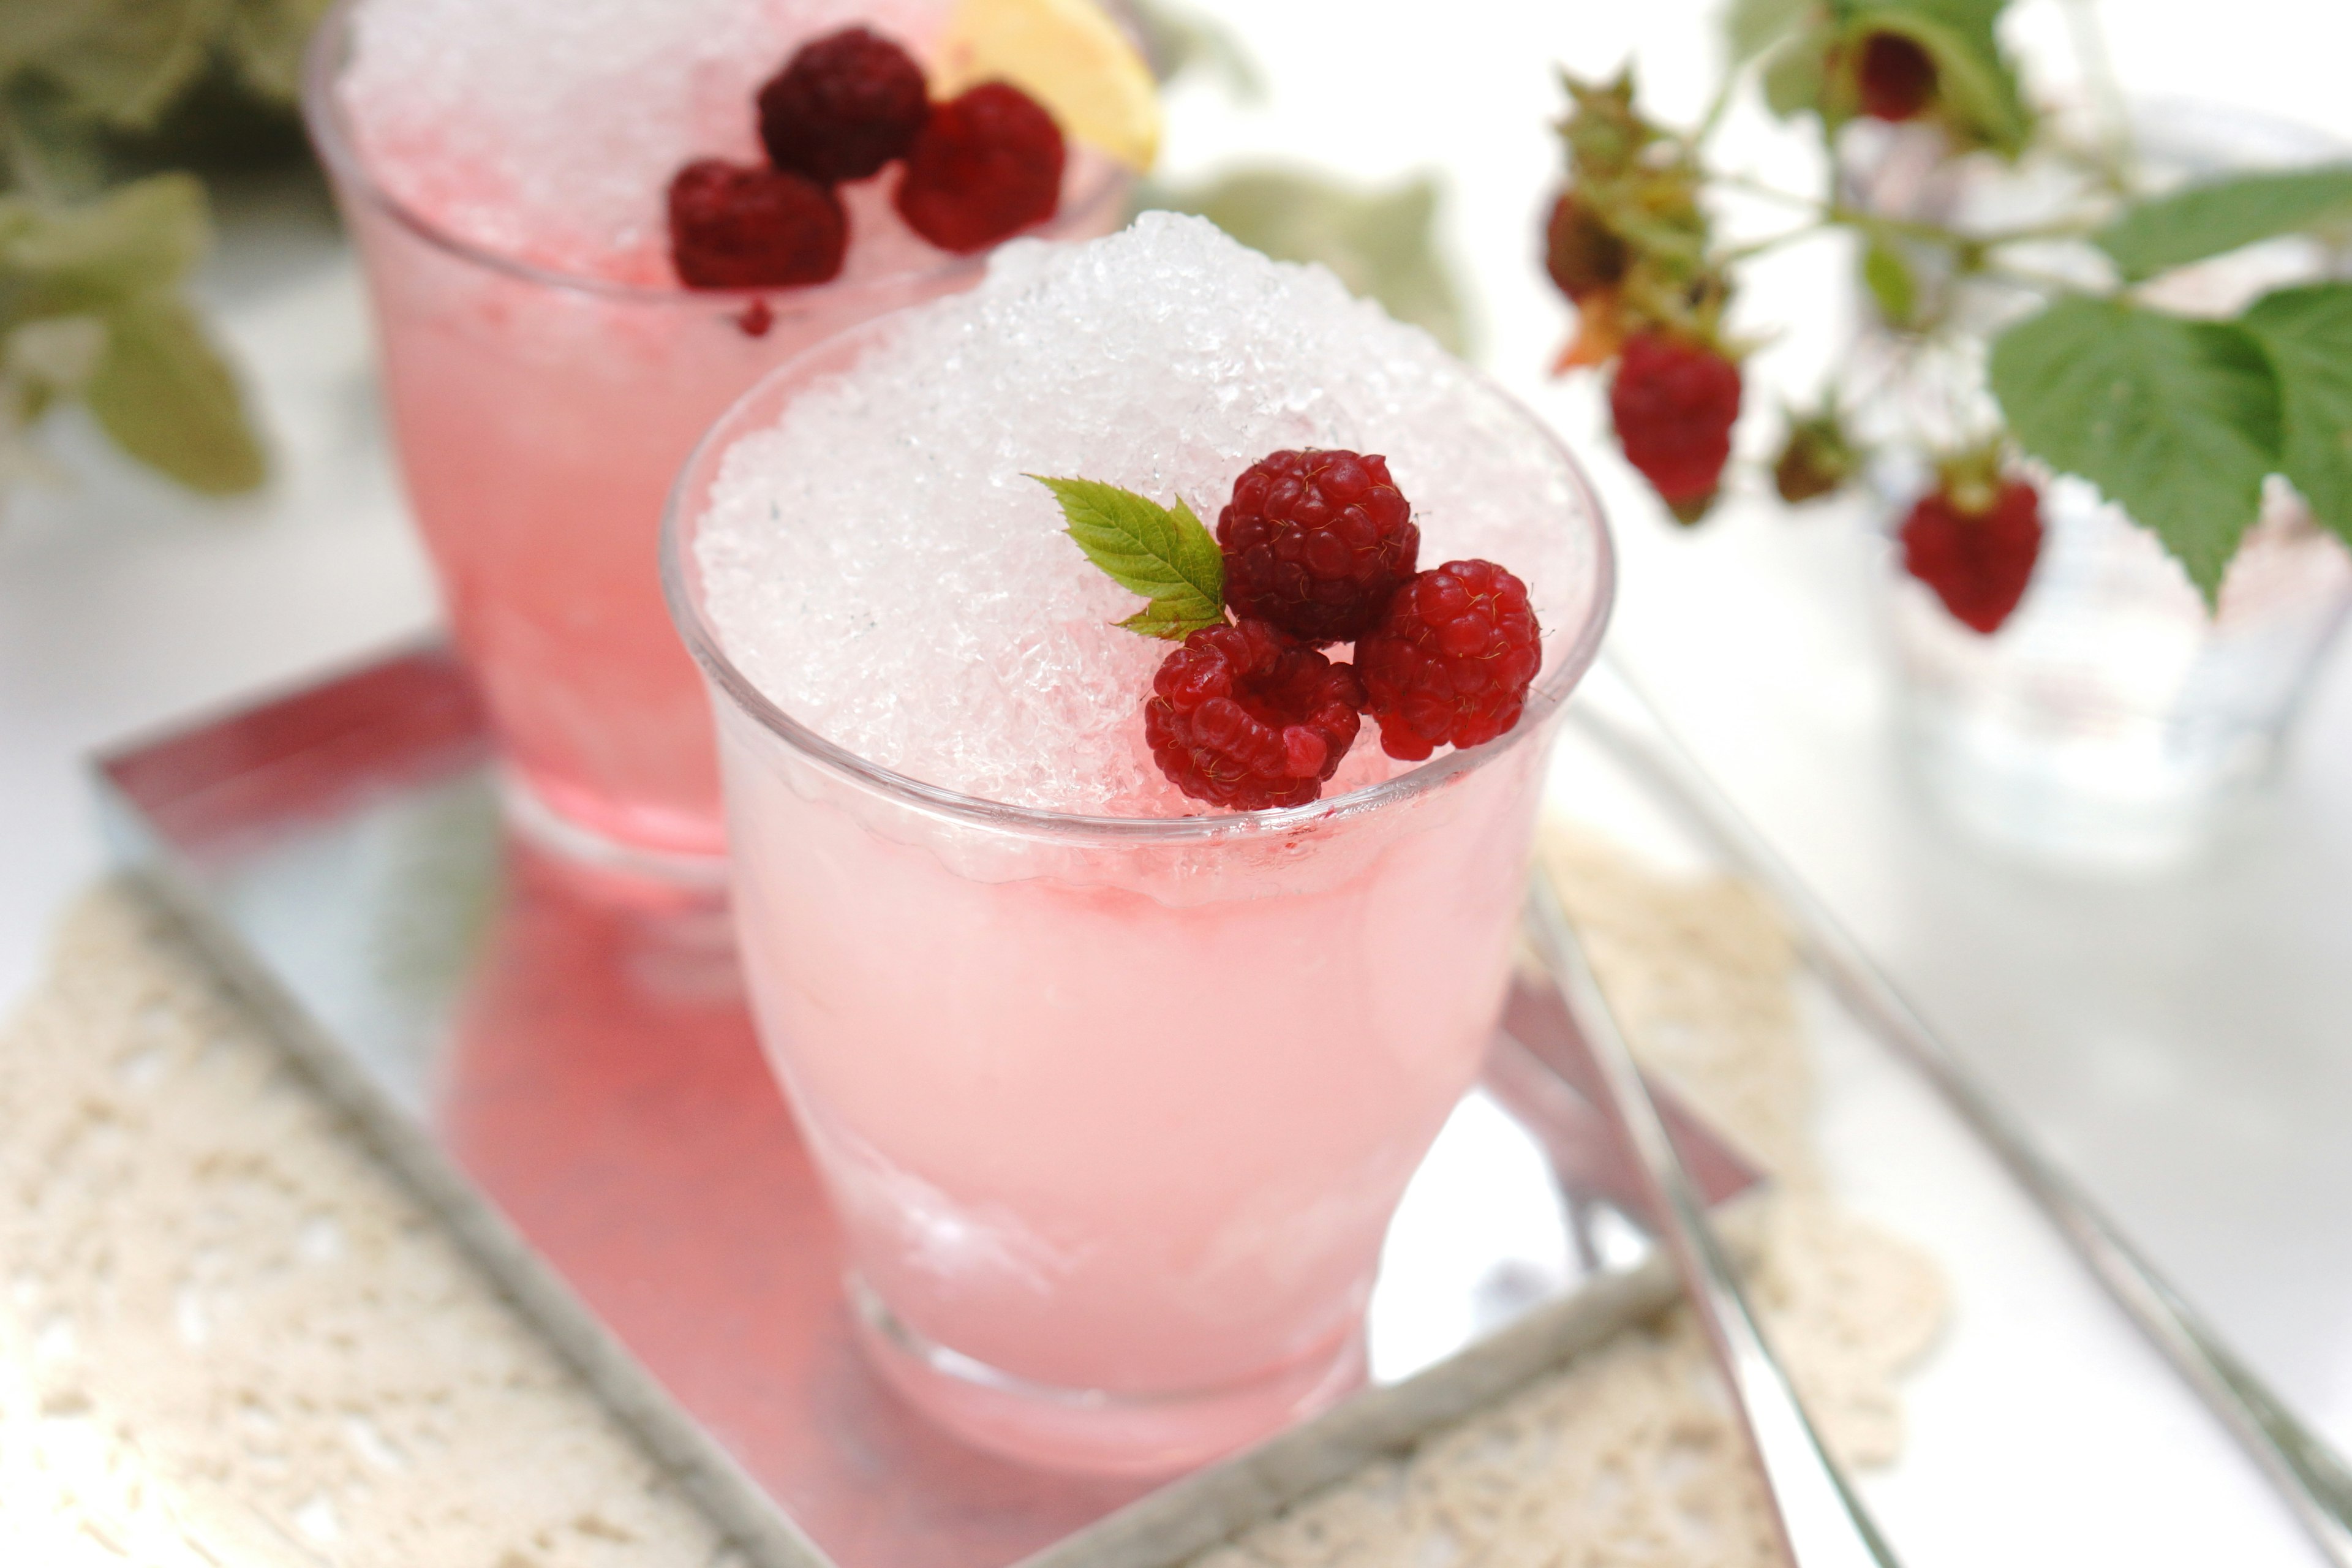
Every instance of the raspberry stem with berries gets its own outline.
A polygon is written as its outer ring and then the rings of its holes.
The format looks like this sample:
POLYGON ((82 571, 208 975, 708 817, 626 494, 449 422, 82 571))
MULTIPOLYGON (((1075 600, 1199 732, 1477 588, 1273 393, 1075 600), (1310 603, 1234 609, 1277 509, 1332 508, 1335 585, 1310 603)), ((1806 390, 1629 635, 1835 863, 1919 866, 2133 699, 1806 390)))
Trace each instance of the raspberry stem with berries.
MULTIPOLYGON (((1763 256, 1845 232, 1895 374, 1927 362, 1983 367, 1982 394, 1962 387, 1939 412, 1831 382, 1822 406, 1863 411, 1881 442, 1945 456, 1944 477, 1908 508, 1905 548, 1962 624, 1990 632, 2013 611, 2039 550, 2039 472, 2079 475, 2161 540, 2210 604, 2273 482, 2284 479, 2319 523, 2352 542, 2352 452, 2346 443, 2342 366, 2352 354, 2352 283, 2322 277, 2265 295, 2231 320, 2189 319, 2150 302, 2141 284, 2287 234, 2327 234, 2352 216, 2352 163, 2222 175, 2172 193, 2140 188, 2126 125, 2114 114, 2086 142, 2037 118, 2000 36, 2006 0, 1957 9, 1940 0, 1734 0, 1727 23, 1732 62, 1696 130, 1675 132, 1641 108, 1630 69, 1605 82, 1563 77, 1570 109, 1559 128, 1567 175, 1543 208, 1541 260, 1578 318, 1556 370, 1593 370, 1608 377, 1611 416, 1625 455, 1679 521, 1702 518, 1724 483, 1748 344, 1727 324, 1744 269, 1763 256), (1899 153, 1906 190, 2032 154, 2049 216, 1993 227, 1873 208, 1871 172, 1899 153), (1772 114, 1813 121, 1827 157, 1819 191, 1793 191, 1716 164, 1707 145, 1737 93, 1752 83, 1772 114), (1729 241, 1717 232, 1725 197, 1760 197, 1800 215, 1792 228, 1729 241), (1970 341, 1987 318, 2006 320, 1985 353, 1970 341)), ((1837 494, 1871 456, 1853 423, 1790 415, 1771 469, 1772 486, 1792 504, 1837 494)))

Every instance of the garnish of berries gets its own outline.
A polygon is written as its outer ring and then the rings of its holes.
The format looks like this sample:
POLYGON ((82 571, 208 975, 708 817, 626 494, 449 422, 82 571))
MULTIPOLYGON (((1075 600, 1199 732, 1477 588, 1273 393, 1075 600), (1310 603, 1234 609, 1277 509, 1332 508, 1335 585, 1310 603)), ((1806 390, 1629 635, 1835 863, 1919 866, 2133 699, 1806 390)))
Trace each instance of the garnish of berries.
POLYGON ((1712 345, 1655 331, 1641 331, 1625 340, 1609 397, 1613 424, 1628 461, 1644 475, 1679 521, 1695 523, 1711 505, 1730 452, 1730 437, 1739 411, 1742 387, 1739 367, 1712 345))
POLYGON ((1920 44, 1901 33, 1874 31, 1864 40, 1857 75, 1860 106, 1864 115, 1891 122, 1906 121, 1919 115, 1935 93, 1937 74, 1933 59, 1920 44))
POLYGON ((773 165, 828 185, 869 177, 892 160, 904 156, 927 121, 929 107, 923 71, 902 47, 863 27, 850 27, 806 44, 758 92, 760 134, 773 165))
POLYGON ((793 173, 707 159, 690 163, 674 177, 667 196, 673 264, 682 282, 695 289, 744 289, 808 285, 826 281, 839 274, 846 247, 846 220, 841 205, 829 189, 793 173))
POLYGON ((1265 620, 1293 637, 1315 645, 1353 640, 1375 627, 1397 588, 1415 572, 1419 536, 1409 505, 1391 477, 1384 458, 1337 449, 1276 450, 1244 470, 1218 520, 1216 535, 1223 558, 1225 599, 1237 616, 1265 620))
POLYGON ((1899 529, 1906 571, 1927 584, 1958 620, 1980 634, 1992 635, 2005 623, 2023 596, 2040 552, 2042 531, 2038 489, 2025 479, 1950 468, 1937 489, 1917 500, 1899 529))
POLYGON ((1454 561, 1418 574, 1395 595, 1379 628, 1355 645, 1359 668, 1386 753, 1404 761, 1423 761, 1440 745, 1467 748, 1496 738, 1516 725, 1542 658, 1540 628, 1521 579, 1488 561, 1454 561))
POLYGON ((1144 709, 1145 738, 1162 773, 1189 797, 1232 809, 1253 810, 1304 805, 1316 800, 1357 737, 1365 694, 1355 669, 1299 643, 1262 620, 1246 619, 1192 631, 1161 663, 1144 709))
POLYGON ((958 253, 975 253, 1053 216, 1058 207, 1066 155, 1063 134, 1048 113, 1019 88, 992 80, 933 107, 910 149, 893 200, 901 216, 919 235, 940 248, 958 253))
MULTIPOLYGON (((1522 581, 1488 561, 1454 561, 1431 572, 1412 573, 1419 535, 1381 458, 1332 449, 1271 453, 1244 470, 1221 523, 1223 549, 1180 497, 1172 509, 1103 481, 1033 475, 1055 496, 1073 542, 1109 577, 1150 603, 1121 627, 1182 644, 1164 658, 1145 707, 1145 735, 1160 771, 1189 797, 1237 810, 1297 805, 1316 800, 1357 737, 1362 711, 1379 717, 1384 750, 1402 760, 1425 760, 1439 745, 1480 745, 1514 727, 1542 658, 1540 631, 1522 581), (1355 638, 1356 664, 1335 663, 1288 625, 1255 612, 1238 596, 1266 536, 1255 531, 1236 552, 1241 522, 1257 530, 1269 516, 1310 541, 1338 532, 1348 547, 1323 576, 1354 584, 1345 598, 1351 614, 1376 605, 1355 638), (1380 567, 1365 574, 1339 569, 1367 551, 1380 567), (1354 510, 1374 526, 1369 538, 1355 539, 1354 510)), ((1277 589, 1271 597, 1278 614, 1318 617, 1339 597, 1277 589)))

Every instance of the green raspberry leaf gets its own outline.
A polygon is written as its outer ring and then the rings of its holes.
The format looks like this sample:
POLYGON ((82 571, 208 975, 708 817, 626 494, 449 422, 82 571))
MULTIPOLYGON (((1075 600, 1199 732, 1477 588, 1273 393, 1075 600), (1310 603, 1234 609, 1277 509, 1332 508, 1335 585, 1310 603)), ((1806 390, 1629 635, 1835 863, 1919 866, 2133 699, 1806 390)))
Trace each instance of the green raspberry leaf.
POLYGON ((1150 600, 1143 611, 1118 625, 1145 635, 1179 642, 1192 631, 1224 621, 1223 558, 1214 538, 1180 497, 1172 510, 1131 491, 1099 481, 1030 475, 1052 492, 1062 508, 1070 537, 1094 563, 1122 586, 1150 600))
POLYGON ((2258 513, 2263 479, 2279 466, 2282 424, 2279 380, 2255 335, 2234 324, 2185 320, 2113 301, 2070 296, 2004 331, 1991 346, 1991 388, 2019 444, 2055 468, 2083 476, 2162 541, 2212 604, 2231 556, 2258 513))
POLYGON ((2202 183, 2131 205, 2093 238, 2132 282, 2274 237, 2352 219, 2352 163, 2237 175, 2202 183))
POLYGON ((2269 357, 2279 380, 2284 425, 2283 469, 2321 522, 2352 543, 2352 284, 2330 283, 2278 290, 2258 300, 2242 317, 2241 324, 2256 338, 2269 357))

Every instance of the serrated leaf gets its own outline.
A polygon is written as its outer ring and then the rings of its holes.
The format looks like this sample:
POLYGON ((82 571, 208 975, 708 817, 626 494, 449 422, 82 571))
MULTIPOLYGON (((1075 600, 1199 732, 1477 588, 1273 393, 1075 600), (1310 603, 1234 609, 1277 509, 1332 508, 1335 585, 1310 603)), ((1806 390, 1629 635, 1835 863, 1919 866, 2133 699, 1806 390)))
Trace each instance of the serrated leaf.
POLYGON ((2271 237, 2352 219, 2352 163, 2323 167, 2235 175, 2202 183, 2134 205, 2093 237, 2127 279, 2135 281, 2271 237))
POLYGON ((1180 497, 1172 510, 1120 487, 1095 480, 1030 475, 1052 492, 1062 510, 1070 537, 1097 566, 1125 588, 1150 600, 1144 611, 1119 624, 1150 636, 1179 641, 1192 631, 1224 620, 1223 556, 1213 537, 1180 497))
POLYGON ((2352 284, 2328 283, 2276 291, 2257 301, 2241 320, 2267 353, 2279 380, 2283 419, 2283 470, 2323 523, 2352 543, 2352 284))
POLYGON ((1733 68, 1759 57, 1800 30, 1819 9, 1818 0, 1733 0, 1725 12, 1725 35, 1733 68))
POLYGON ((2281 443, 2280 385, 2254 335, 2233 324, 2184 320, 2114 301, 2071 296, 2011 328, 1991 345, 1991 387, 2019 445, 2053 468, 2088 479, 2137 521, 2153 530, 2212 603, 2238 542, 2257 515, 2263 479, 2278 467, 2281 443))
POLYGON ((265 478, 266 465, 233 376, 185 302, 166 294, 148 294, 121 302, 106 313, 107 348, 83 395, 90 412, 124 451, 194 489, 213 495, 252 489, 265 478))
POLYGON ((1322 264, 1355 293, 1376 300, 1395 319, 1425 329, 1453 353, 1465 353, 1467 332, 1460 293, 1434 242, 1437 182, 1424 175, 1382 190, 1360 190, 1311 174, 1279 169, 1244 169, 1204 184, 1187 187, 1157 186, 1144 194, 1142 205, 1202 215, 1243 244, 1277 260, 1322 264))
POLYGON ((1917 300, 1916 283, 1912 268, 1901 254, 1883 242, 1873 241, 1865 249, 1862 261, 1863 279, 1885 322, 1898 328, 1907 326, 1913 320, 1917 300))

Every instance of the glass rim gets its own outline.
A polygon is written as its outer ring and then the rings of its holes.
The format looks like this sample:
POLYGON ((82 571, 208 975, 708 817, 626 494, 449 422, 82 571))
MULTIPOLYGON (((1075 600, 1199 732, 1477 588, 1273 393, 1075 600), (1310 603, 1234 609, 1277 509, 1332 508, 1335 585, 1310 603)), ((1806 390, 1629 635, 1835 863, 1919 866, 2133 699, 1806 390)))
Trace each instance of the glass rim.
MULTIPOLYGON (((335 0, 304 47, 299 110, 311 143, 336 185, 425 243, 453 258, 538 286, 651 308, 728 307, 760 300, 781 317, 809 310, 835 310, 866 295, 890 296, 909 288, 983 270, 990 252, 964 255, 944 252, 936 265, 869 278, 810 285, 710 289, 639 283, 543 266, 455 233, 392 194, 371 174, 335 89, 348 56, 353 17, 362 7, 383 0, 335 0)), ((1012 237, 1048 237, 1066 224, 1090 219, 1132 187, 1137 175, 1104 154, 1094 153, 1104 161, 1103 176, 1060 206, 1051 219, 1012 237)), ((1104 0, 1132 34, 1124 0, 1104 0)))
POLYGON ((1075 813, 996 801, 912 777, 863 757, 790 715, 758 688, 728 654, 703 609, 698 587, 688 580, 688 508, 697 479, 746 431, 738 425, 777 385, 856 342, 895 326, 898 312, 889 312, 830 335, 769 370, 702 435, 672 486, 660 528, 660 573, 664 595, 678 634, 711 684, 773 738, 829 772, 901 804, 977 826, 1057 837, 1099 839, 1127 845, 1171 845, 1301 833, 1323 823, 1359 816, 1422 795, 1507 754, 1547 729, 1596 657, 1614 605, 1616 560, 1604 510, 1586 471, 1548 422, 1482 371, 1461 363, 1461 374, 1537 433, 1559 460, 1593 544, 1593 580, 1586 614, 1531 687, 1519 721, 1505 735, 1467 750, 1453 749, 1398 774, 1340 795, 1296 806, 1166 817, 1139 817, 1075 813))

